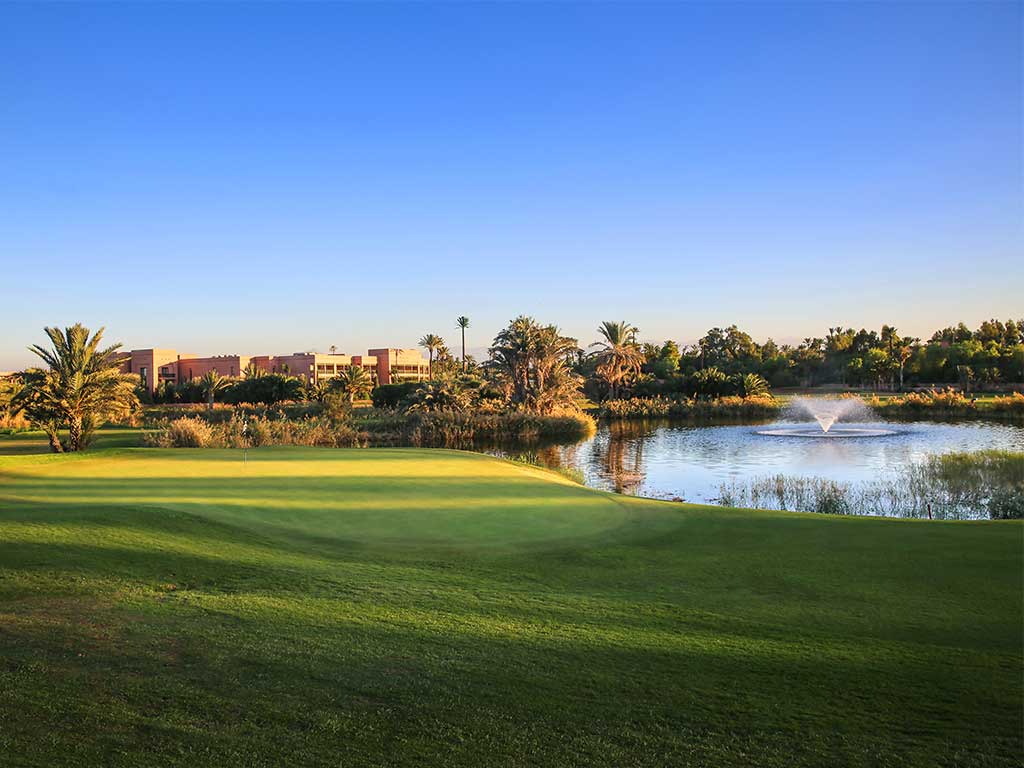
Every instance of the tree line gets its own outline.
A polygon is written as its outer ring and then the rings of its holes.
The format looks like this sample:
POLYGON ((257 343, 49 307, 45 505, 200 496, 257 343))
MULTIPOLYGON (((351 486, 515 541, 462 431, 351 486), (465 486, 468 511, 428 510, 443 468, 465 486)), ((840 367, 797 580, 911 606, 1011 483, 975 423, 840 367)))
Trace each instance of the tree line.
MULTIPOLYGON (((624 321, 605 321, 597 328, 600 340, 585 349, 555 326, 524 315, 514 319, 492 341, 486 362, 478 363, 465 353, 465 333, 470 321, 464 315, 455 322, 462 334, 461 360, 454 357, 438 334, 426 334, 419 343, 429 352, 429 382, 390 386, 406 388, 389 405, 424 411, 512 410, 544 415, 578 414, 584 394, 596 401, 679 393, 706 400, 733 394, 745 398, 767 395, 770 387, 807 386, 836 383, 894 390, 917 384, 960 384, 966 391, 977 385, 1024 382, 1024 321, 987 321, 974 331, 961 324, 936 331, 928 341, 903 336, 892 326, 884 325, 879 332, 835 327, 823 338, 808 338, 798 345, 759 344, 736 326, 713 328, 693 345, 640 343, 638 328, 624 321)), ((101 346, 103 328, 94 333, 79 324, 66 328, 45 328, 51 347, 29 347, 45 365, 27 370, 0 385, 0 412, 23 414, 33 426, 45 432, 54 451, 80 451, 101 423, 131 413, 146 395, 137 376, 120 372, 119 345, 101 346)), ((198 381, 163 386, 157 397, 182 402, 275 403, 298 400, 319 401, 341 412, 376 389, 371 374, 355 365, 328 381, 309 385, 286 373, 267 373, 251 365, 239 379, 228 379, 211 372, 198 381)))
MULTIPOLYGON (((824 337, 809 337, 795 345, 777 345, 771 338, 760 345, 735 325, 711 329, 693 345, 683 347, 672 341, 642 345, 644 360, 641 373, 653 380, 692 379, 702 371, 715 370, 727 377, 750 374, 760 375, 773 387, 809 387, 832 384, 883 390, 900 390, 913 386, 958 385, 967 390, 1002 383, 1024 383, 1024 320, 987 320, 973 331, 963 323, 938 330, 927 341, 900 334, 896 327, 884 324, 879 331, 832 326, 824 337)), ((637 383, 641 385, 645 377, 637 376, 637 383)))

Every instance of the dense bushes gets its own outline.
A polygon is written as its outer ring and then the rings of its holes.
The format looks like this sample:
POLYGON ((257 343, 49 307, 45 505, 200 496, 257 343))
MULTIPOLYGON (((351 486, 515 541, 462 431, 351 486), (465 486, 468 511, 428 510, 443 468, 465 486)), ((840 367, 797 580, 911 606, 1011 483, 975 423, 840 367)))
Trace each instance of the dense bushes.
POLYGON ((372 405, 377 408, 395 408, 423 385, 419 382, 401 382, 403 383, 386 384, 376 387, 371 394, 372 405))
POLYGON ((475 443, 528 443, 546 440, 576 441, 592 435, 596 428, 593 419, 585 415, 540 415, 518 412, 510 412, 486 414, 438 411, 410 414, 405 429, 405 435, 412 446, 460 447, 475 443))
POLYGON ((441 411, 411 411, 402 413, 372 409, 354 411, 342 418, 331 419, 326 416, 312 416, 301 418, 274 417, 266 415, 251 416, 226 409, 215 409, 160 422, 157 430, 147 437, 147 445, 159 447, 254 447, 264 445, 295 445, 343 447, 394 445, 445 447, 466 447, 472 444, 530 443, 553 440, 575 441, 589 436, 596 429, 593 419, 585 415, 539 415, 522 412, 489 413, 441 411))
POLYGON ((302 419, 321 415, 326 408, 322 403, 292 403, 273 405, 216 404, 212 406, 193 404, 145 406, 141 417, 143 426, 159 425, 166 421, 189 416, 200 417, 209 422, 216 423, 228 421, 241 416, 252 418, 279 418, 302 419))
POLYGON ((237 416, 229 420, 212 423, 199 415, 172 420, 161 429, 148 435, 146 439, 147 444, 154 447, 175 448, 233 448, 275 445, 290 445, 336 447, 357 447, 365 444, 365 436, 349 424, 334 422, 326 418, 284 419, 270 419, 263 417, 248 419, 237 416))
POLYGON ((281 374, 269 374, 248 376, 232 384, 223 390, 223 401, 230 403, 241 403, 270 405, 286 401, 295 401, 303 398, 303 382, 298 378, 281 374))
POLYGON ((291 401, 309 399, 303 380, 297 377, 276 373, 267 373, 250 365, 243 377, 223 377, 213 373, 199 379, 181 381, 176 383, 165 381, 160 382, 153 393, 140 386, 136 391, 142 402, 155 405, 194 404, 209 402, 212 393, 214 400, 235 404, 254 404, 271 405, 291 401))
POLYGON ((961 416, 1024 417, 1024 395, 1015 392, 1005 396, 999 396, 986 400, 978 400, 951 388, 913 393, 885 398, 872 397, 866 402, 882 415, 899 416, 933 415, 938 416, 961 416))
POLYGON ((711 400, 701 400, 693 398, 678 397, 672 398, 660 396, 605 401, 597 411, 600 418, 645 418, 668 417, 696 418, 705 417, 746 418, 757 418, 774 416, 781 410, 782 403, 769 395, 746 397, 727 396, 711 400))

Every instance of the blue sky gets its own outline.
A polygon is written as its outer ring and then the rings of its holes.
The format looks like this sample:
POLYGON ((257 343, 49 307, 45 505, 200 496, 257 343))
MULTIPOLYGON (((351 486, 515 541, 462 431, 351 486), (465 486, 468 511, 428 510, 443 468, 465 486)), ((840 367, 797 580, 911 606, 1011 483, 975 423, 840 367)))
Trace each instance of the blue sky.
POLYGON ((357 4, 0 5, 0 370, 26 365, 43 326, 84 321, 130 347, 167 346, 199 353, 281 353, 336 345, 350 354, 381 345, 411 346, 425 332, 441 333, 455 346, 454 317, 471 316, 470 347, 481 348, 513 316, 527 312, 591 343, 601 319, 627 319, 640 327, 642 338, 693 341, 708 327, 736 322, 760 339, 822 335, 830 324, 877 327, 884 321, 919 336, 947 323, 1024 314, 1021 3, 748 4, 357 4))

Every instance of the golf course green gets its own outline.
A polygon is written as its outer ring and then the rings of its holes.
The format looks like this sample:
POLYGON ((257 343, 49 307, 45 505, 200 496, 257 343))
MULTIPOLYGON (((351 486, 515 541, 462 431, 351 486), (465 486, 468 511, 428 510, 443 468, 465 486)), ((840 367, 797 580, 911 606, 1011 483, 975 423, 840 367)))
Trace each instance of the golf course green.
POLYGON ((269 448, 241 451, 107 448, 78 455, 0 454, 0 766, 1003 766, 1020 765, 1022 750, 1022 596, 1024 527, 1018 522, 929 522, 735 510, 637 499, 592 491, 550 472, 470 453, 439 450, 269 448))

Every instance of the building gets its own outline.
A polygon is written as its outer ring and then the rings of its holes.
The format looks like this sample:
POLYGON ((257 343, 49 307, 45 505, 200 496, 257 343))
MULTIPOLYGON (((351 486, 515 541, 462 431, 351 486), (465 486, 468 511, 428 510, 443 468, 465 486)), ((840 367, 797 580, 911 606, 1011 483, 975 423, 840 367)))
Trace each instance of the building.
POLYGON ((190 356, 181 356, 177 365, 179 381, 191 381, 203 378, 207 373, 214 372, 223 377, 236 377, 242 375, 253 359, 249 356, 233 355, 223 355, 208 357, 190 356))
POLYGON ((174 349, 136 349, 121 354, 122 372, 139 374, 142 385, 152 393, 163 382, 173 384, 200 379, 208 373, 214 372, 223 377, 239 377, 251 365, 266 372, 295 376, 307 383, 327 382, 354 364, 369 372, 375 384, 426 380, 429 375, 429 363, 417 349, 370 349, 367 355, 323 354, 312 352, 297 352, 290 355, 269 356, 221 355, 209 357, 200 357, 190 354, 180 354, 174 349))
MULTIPOLYGON (((361 358, 336 353, 326 354, 311 352, 297 352, 290 355, 263 357, 254 358, 254 364, 269 373, 280 373, 299 377, 309 384, 329 380, 348 368, 361 358)), ((368 369, 371 375, 376 375, 375 363, 368 369)))
POLYGON ((143 388, 153 392, 161 381, 175 384, 181 381, 178 364, 181 357, 174 349, 145 349, 135 350, 119 354, 122 361, 121 372, 139 374, 143 388))
POLYGON ((382 384, 397 383, 404 381, 419 381, 426 380, 430 374, 429 361, 416 349, 403 349, 386 348, 368 350, 368 355, 376 359, 378 383, 382 384))

